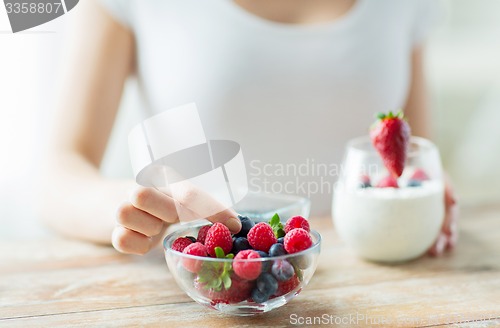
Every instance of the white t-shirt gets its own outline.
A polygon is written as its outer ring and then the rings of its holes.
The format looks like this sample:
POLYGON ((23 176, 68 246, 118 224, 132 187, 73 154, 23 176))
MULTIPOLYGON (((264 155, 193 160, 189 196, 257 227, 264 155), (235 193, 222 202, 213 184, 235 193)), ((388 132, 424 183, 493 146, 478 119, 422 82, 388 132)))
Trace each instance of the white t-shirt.
POLYGON ((230 0, 201 1, 190 0, 101 0, 117 20, 131 29, 136 37, 138 78, 144 101, 144 117, 185 103, 197 102, 207 139, 226 139, 240 142, 245 159, 250 188, 254 190, 305 195, 311 198, 313 214, 330 213, 333 184, 336 180, 345 145, 349 139, 366 134, 376 112, 400 109, 405 104, 410 78, 410 57, 412 49, 422 41, 435 18, 436 11, 432 0, 358 0, 348 13, 333 22, 310 25, 297 25, 272 22, 247 12, 230 0))

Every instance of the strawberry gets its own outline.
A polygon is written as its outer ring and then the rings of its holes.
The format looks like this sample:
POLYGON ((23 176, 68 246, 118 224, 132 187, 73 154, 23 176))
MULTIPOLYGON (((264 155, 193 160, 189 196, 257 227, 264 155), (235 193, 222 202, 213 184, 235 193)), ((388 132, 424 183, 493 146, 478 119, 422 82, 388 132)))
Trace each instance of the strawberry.
POLYGON ((252 289, 253 289, 255 282, 239 278, 237 275, 233 274, 230 276, 231 284, 229 288, 225 290, 225 287, 217 288, 211 287, 206 283, 200 280, 200 278, 195 279, 194 284, 195 288, 199 290, 201 294, 211 300, 211 304, 214 305, 221 303, 228 304, 238 303, 250 298, 252 289))
POLYGON ((403 171, 405 164, 410 136, 410 128, 404 117, 402 111, 395 115, 391 111, 387 115, 382 113, 378 114, 377 116, 379 120, 375 122, 370 131, 370 137, 373 145, 381 157, 385 166, 392 175, 396 178, 400 177, 403 171))

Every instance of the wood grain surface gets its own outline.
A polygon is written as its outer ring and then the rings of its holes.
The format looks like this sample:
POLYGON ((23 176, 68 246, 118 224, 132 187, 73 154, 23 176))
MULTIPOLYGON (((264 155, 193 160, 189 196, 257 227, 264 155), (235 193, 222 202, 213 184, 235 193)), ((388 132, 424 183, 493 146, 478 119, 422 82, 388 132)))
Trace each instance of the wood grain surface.
POLYGON ((191 300, 176 284, 169 272, 161 249, 156 249, 146 256, 130 256, 119 254, 110 247, 94 245, 50 235, 29 240, 19 238, 0 241, 0 327, 53 327, 62 326, 91 327, 157 326, 162 327, 266 327, 309 326, 370 327, 500 327, 500 205, 462 208, 460 223, 460 241, 456 250, 439 258, 423 257, 412 262, 396 265, 382 265, 361 260, 340 241, 333 228, 330 218, 312 218, 312 227, 320 231, 323 238, 322 250, 317 270, 309 285, 290 303, 269 313, 252 317, 231 317, 203 307, 191 300))

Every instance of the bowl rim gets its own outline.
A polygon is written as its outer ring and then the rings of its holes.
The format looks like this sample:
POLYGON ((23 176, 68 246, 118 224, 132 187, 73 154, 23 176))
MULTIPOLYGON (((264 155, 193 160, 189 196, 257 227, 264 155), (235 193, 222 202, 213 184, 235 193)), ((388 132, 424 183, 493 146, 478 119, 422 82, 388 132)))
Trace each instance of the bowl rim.
POLYGON ((299 252, 277 256, 271 257, 267 257, 251 259, 236 259, 223 258, 203 257, 195 255, 185 254, 167 247, 167 242, 183 235, 183 231, 207 225, 207 223, 200 223, 196 224, 191 224, 183 228, 177 230, 167 235, 164 239, 162 243, 165 254, 169 252, 179 257, 184 258, 194 259, 206 261, 217 262, 259 262, 279 260, 285 260, 297 257, 302 255, 306 255, 316 250, 320 251, 320 247, 322 239, 320 233, 315 230, 311 229, 309 233, 313 235, 315 240, 312 246, 306 249, 299 252))

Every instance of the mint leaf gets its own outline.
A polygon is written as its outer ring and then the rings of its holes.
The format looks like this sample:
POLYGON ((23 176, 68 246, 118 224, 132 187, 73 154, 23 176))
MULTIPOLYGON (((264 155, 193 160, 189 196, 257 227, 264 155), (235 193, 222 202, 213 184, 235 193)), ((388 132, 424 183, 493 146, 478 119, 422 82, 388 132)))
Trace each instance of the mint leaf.
POLYGON ((279 216, 277 213, 275 213, 269 222, 270 226, 271 226, 276 238, 280 238, 284 236, 285 234, 285 232, 279 216))
POLYGON ((215 247, 214 250, 217 258, 225 258, 225 254, 222 248, 220 247, 215 247))
POLYGON ((231 286, 232 282, 229 273, 227 273, 222 276, 222 281, 225 289, 228 290, 231 286))
POLYGON ((278 214, 279 213, 275 213, 271 219, 270 219, 269 223, 271 226, 276 225, 281 223, 280 218, 278 214))

